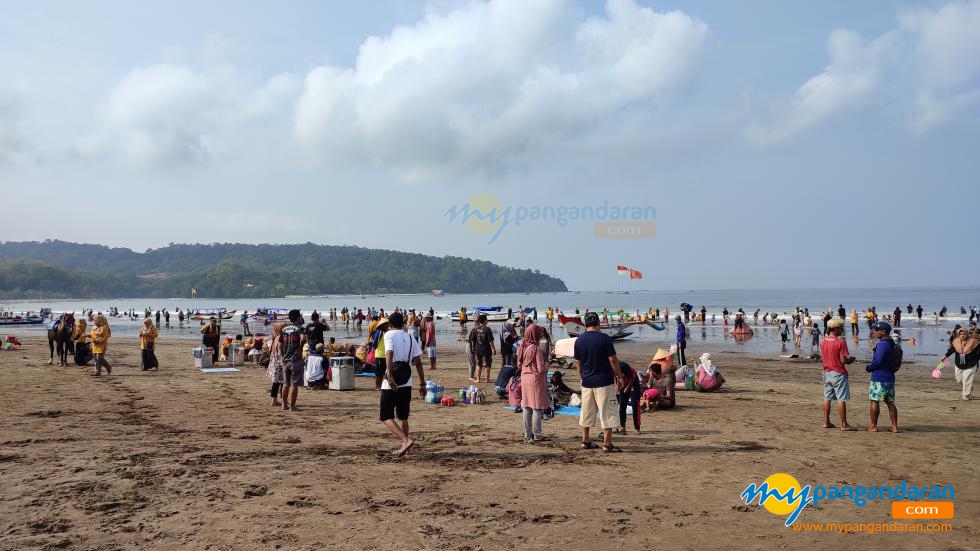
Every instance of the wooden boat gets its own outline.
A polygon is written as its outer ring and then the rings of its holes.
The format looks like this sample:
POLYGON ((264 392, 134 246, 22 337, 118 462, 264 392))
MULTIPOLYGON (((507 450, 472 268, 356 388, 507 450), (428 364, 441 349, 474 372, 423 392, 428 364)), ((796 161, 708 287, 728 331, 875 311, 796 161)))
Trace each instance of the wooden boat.
POLYGON ((192 309, 188 315, 188 319, 199 320, 207 320, 211 317, 215 317, 224 320, 231 319, 238 310, 228 310, 224 308, 212 308, 210 309, 192 309))
MULTIPOLYGON (((626 338, 634 333, 633 326, 640 325, 646 325, 659 331, 664 330, 664 325, 647 320, 640 321, 609 323, 600 325, 600 330, 615 340, 626 338)), ((567 334, 571 337, 577 337, 586 331, 586 326, 580 317, 576 316, 566 316, 558 314, 559 323, 565 328, 567 334)))
POLYGON ((0 326, 38 325, 42 324, 46 321, 46 317, 45 313, 28 312, 22 313, 7 311, 0 311, 0 326))

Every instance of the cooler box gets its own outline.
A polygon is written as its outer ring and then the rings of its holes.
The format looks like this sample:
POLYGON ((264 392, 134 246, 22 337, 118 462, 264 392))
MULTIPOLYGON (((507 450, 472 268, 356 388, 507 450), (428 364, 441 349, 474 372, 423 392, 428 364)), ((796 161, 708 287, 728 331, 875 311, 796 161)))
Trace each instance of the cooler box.
POLYGON ((209 368, 213 367, 212 359, 213 351, 212 347, 197 347, 193 349, 195 368, 209 368))
POLYGON ((243 366, 245 363, 245 350, 243 346, 234 344, 229 347, 229 360, 232 366, 243 366))
POLYGON ((349 356, 329 358, 329 379, 328 388, 332 390, 351 390, 355 388, 354 384, 355 378, 354 358, 349 356))

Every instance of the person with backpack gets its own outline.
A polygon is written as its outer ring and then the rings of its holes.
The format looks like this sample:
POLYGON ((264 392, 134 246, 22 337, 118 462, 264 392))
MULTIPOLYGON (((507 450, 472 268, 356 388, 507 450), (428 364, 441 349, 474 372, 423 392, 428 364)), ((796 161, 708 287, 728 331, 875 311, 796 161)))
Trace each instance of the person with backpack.
POLYGON ((491 374, 492 358, 496 353, 496 348, 493 333, 488 324, 488 320, 486 314, 480 314, 477 318, 476 324, 469 334, 468 342, 470 346, 470 352, 475 357, 476 365, 476 381, 491 382, 490 378, 491 374), (486 368, 486 380, 482 377, 484 368, 486 368))
POLYGON ((380 420, 401 441, 401 447, 392 453, 398 457, 404 456, 415 443, 410 437, 409 426, 410 404, 412 397, 413 378, 410 364, 414 363, 418 375, 420 399, 426 397, 426 384, 421 358, 421 346, 415 338, 404 330, 405 320, 402 312, 394 312, 388 319, 389 330, 384 333, 385 367, 381 390, 380 409, 380 420))
POLYGON ((878 322, 873 326, 875 337, 879 340, 875 346, 871 362, 866 366, 866 371, 872 374, 869 386, 869 394, 871 423, 868 430, 872 432, 878 432, 877 424, 881 402, 885 403, 888 409, 891 426, 889 430, 894 433, 899 432, 897 407, 895 405, 895 374, 900 368, 903 354, 901 348, 895 344, 890 337, 891 327, 887 322, 878 322))

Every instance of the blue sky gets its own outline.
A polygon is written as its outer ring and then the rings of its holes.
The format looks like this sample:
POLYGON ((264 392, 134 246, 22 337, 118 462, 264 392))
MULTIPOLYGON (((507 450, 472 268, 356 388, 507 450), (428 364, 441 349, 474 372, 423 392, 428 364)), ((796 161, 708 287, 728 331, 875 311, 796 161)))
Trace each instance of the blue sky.
POLYGON ((291 2, 280 5, 228 2, 150 4, 121 2, 34 2, 8 5, 0 25, 0 183, 3 194, 0 240, 66 239, 143 249, 173 242, 319 242, 478 258, 558 275, 575 289, 615 288, 618 263, 641 269, 651 289, 976 284, 980 263, 971 244, 980 203, 978 144, 980 121, 980 0, 937 2, 592 2, 511 0, 488 2, 291 2), (505 230, 494 244, 443 214, 477 194, 491 194, 502 207, 624 205, 657 208, 657 237, 640 240, 594 239, 592 222, 531 221, 505 230))

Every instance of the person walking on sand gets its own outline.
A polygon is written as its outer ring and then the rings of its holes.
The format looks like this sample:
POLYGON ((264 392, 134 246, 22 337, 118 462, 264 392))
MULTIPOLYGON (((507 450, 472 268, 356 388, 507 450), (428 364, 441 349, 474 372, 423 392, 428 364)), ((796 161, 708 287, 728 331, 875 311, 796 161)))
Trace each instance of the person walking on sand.
POLYGON ((596 412, 598 413, 603 434, 603 451, 609 453, 622 451, 612 443, 612 430, 618 426, 617 387, 622 388, 623 379, 613 341, 610 336, 601 331, 598 314, 591 312, 585 315, 586 331, 574 342, 574 355, 582 389, 582 402, 579 423, 582 434, 581 449, 592 449, 596 447, 590 437, 590 429, 595 423, 596 412))
POLYGON ((281 331, 278 344, 284 367, 283 374, 282 407, 283 411, 297 411, 296 403, 299 387, 303 386, 305 368, 302 356, 303 345, 307 342, 306 333, 303 326, 303 319, 299 310, 293 309, 288 312, 289 323, 281 331))
POLYGON ((385 376, 382 385, 380 403, 380 420, 401 442, 401 447, 392 453, 399 457, 404 456, 415 443, 410 437, 409 425, 410 405, 412 397, 413 378, 410 364, 414 363, 418 375, 420 399, 426 397, 425 375, 421 361, 421 346, 415 338, 404 331, 404 316, 399 312, 393 312, 388 320, 390 328, 384 335, 386 362, 385 376))
POLYGON ((895 404, 895 372, 899 369, 901 362, 900 348, 896 346, 890 337, 891 327, 887 322, 879 322, 874 325, 875 337, 879 340, 875 346, 871 362, 866 366, 866 371, 872 374, 869 386, 870 416, 871 422, 868 430, 872 432, 878 432, 877 424, 881 402, 885 402, 888 409, 891 426, 889 430, 893 432, 899 432, 897 408, 895 404))
POLYGON ((158 335, 158 329, 151 323, 149 318, 145 318, 143 326, 139 332, 141 356, 140 368, 144 371, 158 368, 158 362, 155 353, 155 341, 158 335))
POLYGON ((836 428, 830 421, 831 402, 836 401, 842 431, 855 431, 848 423, 846 416, 846 404, 850 399, 849 376, 845 366, 854 362, 855 358, 849 355, 849 351, 845 340, 841 338, 844 323, 842 319, 833 319, 828 324, 829 333, 820 344, 821 359, 823 368, 824 392, 823 410, 824 418, 824 428, 836 428))
POLYGON ((544 338, 545 331, 543 327, 533 323, 525 330, 525 336, 520 345, 516 354, 518 366, 520 370, 521 402, 525 440, 529 443, 538 442, 545 440, 542 431, 542 420, 545 413, 550 408, 548 392, 548 363, 544 353, 539 346, 539 342, 544 338))
POLYGON ((95 371, 91 376, 100 376, 102 367, 106 369, 106 374, 111 374, 112 369, 105 357, 111 335, 111 331, 106 318, 103 314, 99 313, 94 320, 94 327, 89 336, 92 342, 92 352, 94 356, 95 364, 95 371))
POLYGON ((956 331, 956 336, 951 340, 949 349, 940 360, 940 364, 950 356, 954 356, 955 374, 955 380, 962 385, 962 400, 973 400, 974 379, 980 362, 980 341, 975 336, 971 336, 965 327, 956 331))

